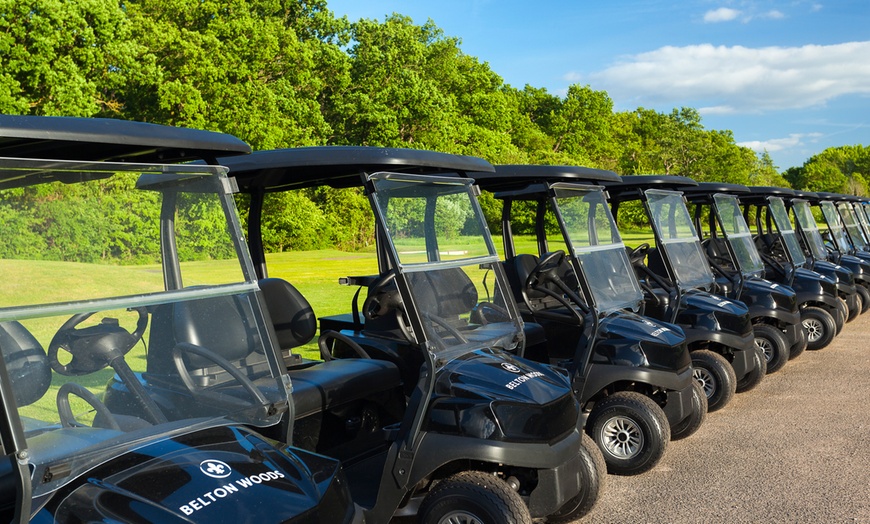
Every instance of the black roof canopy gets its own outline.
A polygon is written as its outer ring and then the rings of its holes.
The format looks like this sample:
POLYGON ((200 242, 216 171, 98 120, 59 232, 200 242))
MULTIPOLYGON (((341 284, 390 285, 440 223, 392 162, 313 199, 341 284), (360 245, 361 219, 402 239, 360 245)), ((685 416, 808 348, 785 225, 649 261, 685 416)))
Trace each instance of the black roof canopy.
POLYGON ((231 135, 209 131, 122 120, 95 118, 0 115, 0 156, 33 159, 38 158, 81 161, 107 161, 149 163, 173 163, 199 159, 212 160, 219 156, 237 155, 250 153, 251 149, 245 142, 231 135))
POLYGON ((641 192, 648 189, 655 189, 683 191, 685 187, 698 185, 696 181, 687 177, 672 175, 624 175, 621 182, 605 182, 604 184, 610 195, 611 201, 616 202, 634 200, 641 198, 641 192))
POLYGON ((621 177, 613 171, 576 166, 528 165, 497 165, 494 172, 477 172, 469 174, 481 188, 494 192, 497 198, 510 198, 524 200, 537 200, 546 196, 548 183, 600 184, 606 181, 615 182, 620 181, 621 177))
POLYGON ((768 197, 773 196, 782 198, 788 200, 796 195, 793 189, 774 186, 749 186, 749 194, 740 194, 739 197, 741 203, 757 205, 766 203, 768 197))
POLYGON ((360 174, 383 171, 419 174, 446 175, 460 175, 470 172, 493 171, 493 165, 480 158, 413 149, 352 146, 321 146, 259 151, 245 157, 221 158, 219 162, 230 169, 229 175, 236 178, 241 191, 250 192, 261 190, 270 192, 324 185, 335 187, 349 187, 362 185, 360 174))
POLYGON ((724 193, 738 196, 749 193, 750 189, 744 185, 720 182, 702 182, 692 186, 685 186, 678 189, 683 192, 687 199, 693 202, 710 202, 715 194, 724 193))

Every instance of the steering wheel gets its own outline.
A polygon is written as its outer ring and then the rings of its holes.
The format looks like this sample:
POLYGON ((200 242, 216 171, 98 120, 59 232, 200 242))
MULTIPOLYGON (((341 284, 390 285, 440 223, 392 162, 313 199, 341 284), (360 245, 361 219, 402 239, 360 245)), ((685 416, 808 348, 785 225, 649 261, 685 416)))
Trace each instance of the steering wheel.
MULTIPOLYGON (((468 342, 468 339, 465 337, 453 326, 445 319, 437 315, 429 313, 424 313, 426 318, 444 329, 458 340, 459 342, 463 344, 468 342)), ((434 334, 438 335, 437 333, 434 334)))
POLYGON ((561 250, 546 253, 532 270, 526 279, 525 284, 526 289, 532 289, 540 283, 547 283, 553 279, 565 256, 565 252, 561 250))
POLYGON ((96 410, 98 416, 102 417, 109 429, 121 431, 121 428, 117 420, 105 404, 96 397, 91 391, 76 383, 67 382, 63 384, 58 391, 56 403, 62 427, 83 427, 83 425, 77 422, 71 408, 69 397, 72 394, 79 397, 85 401, 96 410))
POLYGON ((122 357, 139 342, 144 334, 148 321, 148 313, 144 307, 130 309, 138 313, 137 327, 132 334, 118 324, 118 319, 104 318, 100 324, 79 329, 76 327, 95 313, 81 313, 74 315, 63 324, 50 342, 47 355, 51 369, 64 376, 77 376, 86 375, 100 370, 111 364, 117 358, 122 357), (73 356, 67 364, 60 363, 58 356, 61 349, 73 356))
POLYGON ((646 258, 651 247, 649 243, 644 242, 632 250, 629 254, 629 258, 632 265, 635 265, 643 262, 644 258, 646 258))
POLYGON ((363 314, 366 319, 371 320, 375 319, 387 314, 389 311, 400 308, 402 304, 398 289, 395 285, 388 289, 388 286, 395 281, 396 274, 395 270, 390 272, 378 278, 369 288, 368 295, 363 304, 362 309, 363 314))
POLYGON ((335 331, 327 331, 322 333, 318 339, 318 344, 321 357, 324 361, 329 361, 336 357, 332 354, 332 349, 329 347, 328 340, 333 339, 341 341, 344 345, 352 350, 358 358, 363 358, 368 359, 372 357, 354 340, 339 332, 335 331))
MULTIPOLYGON (((173 348, 172 355, 173 360, 180 377, 185 386, 192 394, 204 397, 212 397, 216 400, 224 402, 230 397, 224 393, 206 392, 204 388, 195 384, 183 360, 183 354, 192 354, 205 359, 215 364, 237 381, 248 394, 260 405, 268 405, 269 402, 262 393, 247 376, 243 374, 226 359, 210 350, 201 346, 189 343, 179 343, 173 348)), ((239 399, 232 398, 235 402, 239 399)))

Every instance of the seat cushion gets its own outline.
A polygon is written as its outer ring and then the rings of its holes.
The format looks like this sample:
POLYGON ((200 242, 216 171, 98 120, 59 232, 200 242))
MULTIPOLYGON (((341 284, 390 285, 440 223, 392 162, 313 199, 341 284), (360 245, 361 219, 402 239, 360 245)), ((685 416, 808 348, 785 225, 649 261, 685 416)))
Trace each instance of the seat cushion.
POLYGON ((393 363, 381 360, 351 358, 321 362, 302 368, 295 368, 288 371, 293 387, 293 395, 297 419, 366 397, 374 393, 390 390, 401 385, 401 379, 398 368, 393 363))

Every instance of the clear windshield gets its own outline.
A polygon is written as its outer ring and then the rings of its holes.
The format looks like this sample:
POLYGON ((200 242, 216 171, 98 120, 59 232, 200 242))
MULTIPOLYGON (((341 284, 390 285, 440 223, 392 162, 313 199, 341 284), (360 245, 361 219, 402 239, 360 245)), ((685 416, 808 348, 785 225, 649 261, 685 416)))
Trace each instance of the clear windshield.
POLYGON ((869 221, 865 210, 865 206, 861 203, 854 203, 854 209, 855 215, 858 221, 861 225, 863 236, 865 243, 865 247, 870 247, 870 221, 869 221))
POLYGON ((399 271, 407 279, 410 295, 402 299, 406 306, 413 303, 424 328, 425 339, 442 362, 485 346, 514 349, 520 339, 521 325, 514 304, 505 300, 511 296, 482 212, 472 191, 471 181, 463 179, 380 173, 370 176, 374 185, 378 215, 388 232, 390 245, 398 262, 399 271))
POLYGON ((811 255, 817 260, 827 260, 827 251, 822 237, 812 212, 809 202, 796 199, 792 201, 795 218, 803 233, 808 245, 811 255))
POLYGON ((734 253, 741 272, 745 275, 761 275, 764 271, 764 264, 756 247, 750 230, 742 214, 737 198, 733 195, 717 194, 714 198, 716 209, 722 225, 724 234, 734 253))
POLYGON ((626 250, 601 188, 556 186, 555 202, 561 216, 569 247, 579 263, 592 293, 596 308, 603 313, 619 309, 636 309, 643 299, 643 294, 627 255, 626 250))
POLYGON ((6 277, 0 281, 0 347, 32 463, 34 497, 55 489, 96 465, 149 442, 200 427, 237 423, 261 426, 277 423, 276 415, 267 416, 265 406, 281 406, 289 400, 268 345, 249 260, 236 254, 245 249, 222 168, 171 166, 86 165, 57 162, 48 165, 0 159, 0 213, 4 221, 4 234, 0 239, 0 264, 6 277), (175 256, 161 256, 161 244, 174 246, 175 256), (237 369, 235 377, 222 368, 224 362, 237 369))
POLYGON ((825 201, 821 203, 821 208, 831 236, 838 250, 844 253, 851 252, 853 248, 847 233, 837 209, 833 203, 829 201, 825 201))
POLYGON ((769 212, 773 218, 775 226, 779 232, 792 263, 796 266, 800 266, 806 263, 806 257, 804 253, 788 215, 788 212, 782 199, 778 197, 768 197, 768 208, 769 212))
POLYGON ((714 278, 699 241, 688 210, 683 199, 682 193, 676 192, 650 189, 645 191, 651 215, 651 221, 661 241, 660 247, 668 258, 674 270, 677 282, 682 286, 690 288, 708 287, 713 284, 714 278))
POLYGON ((867 241, 853 209, 852 204, 847 202, 841 202, 836 205, 839 214, 853 244, 862 248, 867 245, 867 241))

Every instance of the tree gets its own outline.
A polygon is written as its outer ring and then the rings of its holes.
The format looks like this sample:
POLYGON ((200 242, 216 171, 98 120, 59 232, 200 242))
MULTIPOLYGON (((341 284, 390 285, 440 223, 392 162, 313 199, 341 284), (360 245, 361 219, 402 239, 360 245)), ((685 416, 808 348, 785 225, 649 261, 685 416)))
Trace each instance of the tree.
POLYGON ((119 3, 100 0, 3 0, 0 4, 0 56, 3 66, 0 72, 0 114, 19 114, 78 116, 119 116, 122 108, 121 93, 128 82, 140 74, 141 66, 138 59, 145 50, 131 36, 131 27, 119 3))

